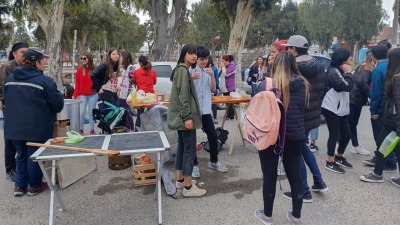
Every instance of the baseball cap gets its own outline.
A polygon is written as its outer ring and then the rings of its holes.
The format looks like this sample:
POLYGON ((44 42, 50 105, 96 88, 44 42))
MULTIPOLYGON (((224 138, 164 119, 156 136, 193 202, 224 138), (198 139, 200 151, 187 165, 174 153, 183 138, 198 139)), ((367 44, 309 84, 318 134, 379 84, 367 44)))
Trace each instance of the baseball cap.
POLYGON ((285 46, 292 47, 303 48, 308 49, 309 48, 309 44, 307 39, 304 37, 300 35, 292 35, 288 40, 287 44, 282 44, 285 46))
POLYGON ((33 49, 29 49, 23 53, 23 58, 28 61, 33 62, 34 62, 40 59, 44 58, 48 58, 50 57, 37 50, 33 49))

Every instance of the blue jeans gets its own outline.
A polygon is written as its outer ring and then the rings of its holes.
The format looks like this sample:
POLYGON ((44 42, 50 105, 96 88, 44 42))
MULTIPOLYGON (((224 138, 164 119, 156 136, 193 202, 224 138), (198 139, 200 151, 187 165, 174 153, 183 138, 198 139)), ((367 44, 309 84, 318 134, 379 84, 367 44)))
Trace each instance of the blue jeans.
MULTIPOLYGON (((375 155, 376 155, 383 140, 386 136, 382 137, 380 137, 380 135, 384 128, 383 123, 383 115, 380 115, 377 120, 373 120, 371 117, 371 122, 373 133, 374 139, 376 143, 377 149, 376 147, 375 155)), ((393 166, 395 166, 397 162, 397 159, 394 153, 393 152, 389 154, 387 158, 387 164, 393 166)))
MULTIPOLYGON (((307 181, 307 171, 305 166, 305 162, 313 175, 314 184, 318 183, 323 181, 322 176, 317 163, 314 155, 309 148, 306 143, 307 142, 304 142, 304 146, 302 150, 302 154, 303 160, 301 160, 300 165, 300 170, 302 178, 304 193, 310 192, 309 191, 309 187, 307 181)), ((306 136, 308 136, 309 132, 306 132, 306 136)))
MULTIPOLYGON (((38 163, 31 160, 30 157, 38 148, 38 147, 27 146, 26 143, 29 141, 21 141, 13 140, 13 143, 17 150, 16 165, 17 166, 16 177, 15 187, 24 188, 28 187, 28 183, 31 188, 37 188, 41 186, 43 176, 42 172, 38 163)), ((44 141, 38 143, 46 143, 44 141)), ((38 142, 37 140, 33 142, 38 142)))
POLYGON ((93 118, 93 114, 92 110, 96 107, 96 104, 98 100, 98 93, 91 95, 82 95, 78 96, 78 98, 80 102, 80 129, 83 130, 84 130, 84 122, 87 108, 89 108, 89 124, 90 130, 93 130, 94 129, 94 125, 95 123, 93 118))
POLYGON ((319 128, 320 127, 317 127, 315 128, 310 131, 310 136, 309 134, 310 139, 315 141, 318 140, 319 128))

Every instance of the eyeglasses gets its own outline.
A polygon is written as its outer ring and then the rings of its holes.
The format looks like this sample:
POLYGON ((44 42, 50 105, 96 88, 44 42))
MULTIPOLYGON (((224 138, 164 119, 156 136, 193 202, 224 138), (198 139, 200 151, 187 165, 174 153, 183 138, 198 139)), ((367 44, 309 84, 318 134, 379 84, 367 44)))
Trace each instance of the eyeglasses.
POLYGON ((87 60, 87 58, 85 57, 81 57, 81 60, 87 60))

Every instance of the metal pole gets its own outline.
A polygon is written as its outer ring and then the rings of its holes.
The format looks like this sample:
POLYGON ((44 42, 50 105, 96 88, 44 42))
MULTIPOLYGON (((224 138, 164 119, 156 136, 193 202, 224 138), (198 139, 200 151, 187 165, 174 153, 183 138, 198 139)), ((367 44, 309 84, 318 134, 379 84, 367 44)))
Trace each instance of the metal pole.
POLYGON ((77 30, 74 30, 74 37, 73 46, 72 63, 72 80, 71 82, 73 87, 75 88, 75 66, 74 68, 75 62, 75 54, 76 50, 77 34, 77 30))

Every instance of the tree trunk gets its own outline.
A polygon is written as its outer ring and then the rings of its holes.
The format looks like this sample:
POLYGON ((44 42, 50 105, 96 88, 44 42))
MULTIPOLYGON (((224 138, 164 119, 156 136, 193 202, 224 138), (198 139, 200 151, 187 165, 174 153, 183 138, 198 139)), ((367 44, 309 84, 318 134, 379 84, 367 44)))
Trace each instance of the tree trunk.
POLYGON ((177 30, 179 29, 181 22, 184 18, 186 9, 187 0, 173 0, 171 13, 168 13, 167 8, 164 4, 164 1, 157 0, 159 1, 148 1, 149 5, 149 14, 153 22, 154 32, 155 32, 154 37, 155 37, 151 52, 152 61, 158 61, 167 60, 168 56, 173 50, 174 41, 176 36, 177 30))
POLYGON ((62 68, 60 67, 61 61, 61 35, 64 22, 64 12, 65 0, 53 0, 51 4, 50 17, 39 3, 38 0, 29 0, 28 2, 32 11, 33 12, 38 23, 41 27, 44 32, 45 32, 47 41, 46 46, 46 53, 49 53, 48 70, 49 76, 54 79, 54 80, 58 85, 62 85, 62 68))
POLYGON ((393 8, 394 12, 393 25, 393 32, 392 43, 395 43, 395 46, 398 46, 399 42, 398 32, 399 24, 399 0, 395 0, 393 8))
POLYGON ((243 84, 240 71, 241 71, 242 52, 246 38, 247 33, 252 13, 254 0, 239 0, 237 4, 236 16, 233 25, 231 28, 230 36, 229 40, 228 53, 234 56, 236 64, 236 87, 243 90, 243 84))

